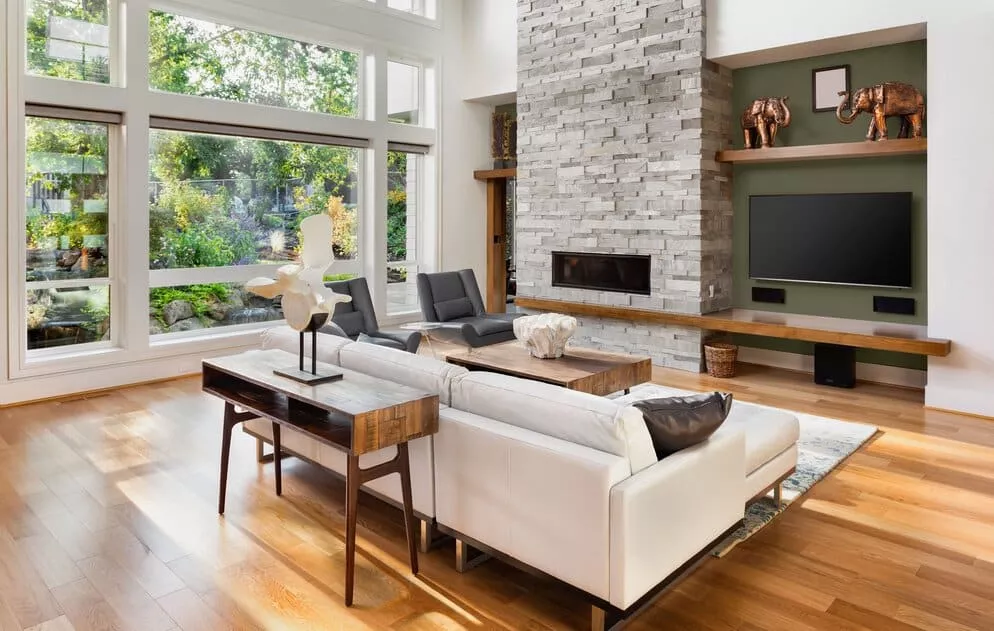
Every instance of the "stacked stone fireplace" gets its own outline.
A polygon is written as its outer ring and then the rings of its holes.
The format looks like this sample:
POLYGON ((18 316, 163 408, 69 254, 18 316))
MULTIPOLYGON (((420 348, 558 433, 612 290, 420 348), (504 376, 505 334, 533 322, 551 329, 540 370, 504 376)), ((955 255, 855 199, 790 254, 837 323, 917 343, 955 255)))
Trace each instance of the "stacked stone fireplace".
MULTIPOLYGON (((732 215, 729 167, 715 163, 714 155, 730 138, 731 74, 704 58, 705 18, 701 0, 519 0, 518 139, 516 262, 518 295, 684 313, 707 313, 731 306, 732 215), (624 258, 648 260, 648 291, 619 291, 617 287, 556 282, 553 255, 620 255, 624 258)), ((699 330, 583 316, 575 340, 582 345, 651 356, 655 364, 696 371, 702 366, 702 334, 699 330)))

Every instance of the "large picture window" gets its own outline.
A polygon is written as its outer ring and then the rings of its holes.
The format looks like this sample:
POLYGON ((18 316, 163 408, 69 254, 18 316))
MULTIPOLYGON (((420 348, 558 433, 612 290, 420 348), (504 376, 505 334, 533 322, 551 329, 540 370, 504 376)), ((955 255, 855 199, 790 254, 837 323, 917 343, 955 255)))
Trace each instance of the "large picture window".
POLYGON ((110 125, 103 123, 28 116, 26 122, 25 261, 27 344, 28 350, 65 345, 80 344, 110 339, 110 262, 111 258, 109 185, 110 125))
MULTIPOLYGON (((230 272, 193 271, 193 268, 225 268, 287 263, 297 259, 300 247, 299 226, 302 219, 322 212, 333 218, 333 250, 337 260, 355 260, 359 253, 359 148, 313 143, 292 142, 224 134, 207 134, 153 128, 150 138, 149 227, 149 264, 153 281, 150 293, 150 333, 159 334, 282 319, 279 303, 248 294, 240 285, 201 282, 233 277, 230 272), (156 271, 189 269, 184 285, 176 285, 177 276, 156 271)), ((243 281, 261 272, 253 267, 239 275, 243 281)))
POLYGON ((126 0, 6 0, 6 15, 13 18, 5 73, 0 73, 3 155, 8 274, 0 286, 7 302, 6 377, 28 381, 57 374, 130 365, 161 371, 160 359, 257 345, 259 329, 284 319, 281 298, 267 299, 249 293, 244 285, 255 277, 276 277, 278 267, 299 261, 301 221, 321 213, 333 222, 331 246, 337 262, 326 274, 326 282, 365 275, 376 311, 392 322, 417 317, 416 274, 435 266, 437 162, 425 158, 437 140, 437 59, 443 24, 425 28, 435 12, 435 0, 375 0, 376 21, 355 17, 364 11, 328 12, 314 2, 291 15, 278 2, 239 10, 238 3, 130 2, 126 0), (398 43, 395 37, 414 22, 420 22, 417 38, 398 43))
POLYGON ((358 53, 351 52, 153 10, 149 15, 149 86, 155 90, 352 117, 359 115, 358 53))

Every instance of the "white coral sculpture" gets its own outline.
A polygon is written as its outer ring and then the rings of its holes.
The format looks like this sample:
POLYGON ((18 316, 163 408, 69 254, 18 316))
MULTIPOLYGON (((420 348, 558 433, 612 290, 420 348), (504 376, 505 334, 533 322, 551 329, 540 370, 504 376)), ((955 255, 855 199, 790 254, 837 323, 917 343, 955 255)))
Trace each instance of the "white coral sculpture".
POLYGON ((350 296, 335 293, 324 285, 324 276, 335 260, 332 248, 332 220, 327 214, 318 214, 305 219, 300 223, 302 245, 300 263, 282 266, 277 271, 277 279, 262 277, 253 278, 245 285, 248 291, 267 298, 283 295, 282 306, 285 317, 290 327, 298 331, 306 331, 314 314, 334 312, 335 304, 352 301, 350 296))

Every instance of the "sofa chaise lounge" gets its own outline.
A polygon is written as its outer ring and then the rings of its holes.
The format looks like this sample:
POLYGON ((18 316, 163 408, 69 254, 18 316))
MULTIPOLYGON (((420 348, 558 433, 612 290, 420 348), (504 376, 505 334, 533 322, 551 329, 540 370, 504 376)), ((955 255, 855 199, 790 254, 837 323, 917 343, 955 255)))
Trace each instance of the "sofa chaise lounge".
MULTIPOLYGON (((658 461, 640 412, 623 400, 614 400, 489 372, 473 372, 427 357, 329 336, 318 349, 320 360, 438 394, 441 402, 439 433, 410 443, 414 510, 422 522, 422 550, 427 549, 435 528, 457 539, 457 567, 464 562, 470 546, 517 562, 580 589, 592 606, 592 628, 600 629, 633 613, 741 522, 747 500, 778 481, 796 464, 796 445, 767 448, 771 440, 750 440, 749 435, 766 426, 781 426, 780 441, 797 443, 796 418, 787 413, 736 402, 726 425, 703 443, 658 461)), ((345 472, 345 457, 289 429, 283 433, 283 448, 337 472, 345 472)), ((284 326, 267 332, 263 346, 296 352, 297 334, 284 326)), ((388 501, 400 504, 400 480, 393 476, 371 482, 366 490, 388 501)), ((271 441, 269 422, 249 421, 245 429, 260 440, 271 441)), ((363 457, 364 468, 392 458, 393 447, 363 457)))

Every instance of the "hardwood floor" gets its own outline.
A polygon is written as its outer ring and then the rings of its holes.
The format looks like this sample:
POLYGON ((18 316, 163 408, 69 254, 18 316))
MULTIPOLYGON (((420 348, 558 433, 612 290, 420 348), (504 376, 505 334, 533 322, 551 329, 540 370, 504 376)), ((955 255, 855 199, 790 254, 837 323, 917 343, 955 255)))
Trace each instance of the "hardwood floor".
MULTIPOLYGON (((579 629, 587 623, 588 609, 564 588, 491 561, 463 576, 455 572, 452 542, 422 557, 422 577, 408 574, 401 511, 364 496, 361 501, 355 608, 344 608, 344 482, 295 458, 284 462, 282 499, 273 495, 273 465, 257 465, 253 440, 238 431, 233 444, 226 517, 217 517, 215 505, 222 403, 199 392, 199 381, 193 378, 71 400, 0 410, 0 628, 4 631, 134 629, 140 631, 239 629, 579 629)), ((731 390, 741 399, 878 425, 881 433, 770 526, 720 560, 708 559, 696 572, 633 619, 629 629, 800 630, 994 630, 994 422, 923 409, 919 392, 868 385, 849 391, 813 386, 806 375, 744 366, 738 378, 725 380, 656 369, 654 380, 677 387, 731 390)))

